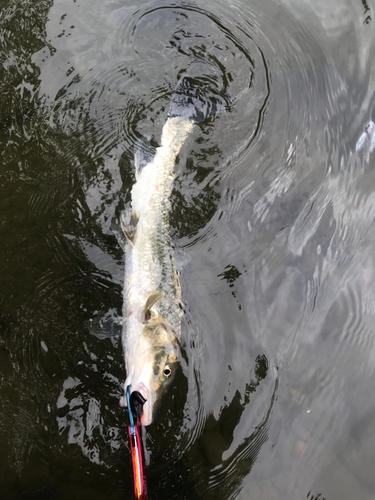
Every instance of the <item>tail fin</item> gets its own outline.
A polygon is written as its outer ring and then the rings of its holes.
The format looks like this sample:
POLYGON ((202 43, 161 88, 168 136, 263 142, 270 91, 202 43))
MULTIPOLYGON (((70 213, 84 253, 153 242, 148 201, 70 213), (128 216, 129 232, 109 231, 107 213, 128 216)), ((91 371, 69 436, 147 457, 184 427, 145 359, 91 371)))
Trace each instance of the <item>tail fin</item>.
POLYGON ((171 100, 169 113, 168 117, 180 117, 186 120, 190 120, 196 123, 200 123, 212 116, 213 116, 223 109, 229 108, 233 103, 234 99, 227 95, 212 94, 208 98, 200 91, 200 81, 184 76, 179 81, 171 100))

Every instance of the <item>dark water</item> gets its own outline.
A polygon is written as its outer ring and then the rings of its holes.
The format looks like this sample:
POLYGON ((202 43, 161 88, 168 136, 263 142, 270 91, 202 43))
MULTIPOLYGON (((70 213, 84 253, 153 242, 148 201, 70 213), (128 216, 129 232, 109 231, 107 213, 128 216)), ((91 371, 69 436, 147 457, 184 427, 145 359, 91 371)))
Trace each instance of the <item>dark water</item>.
POLYGON ((0 190, 0 499, 132 499, 132 473, 126 432, 127 416, 118 404, 125 375, 119 339, 100 340, 88 333, 87 320, 108 311, 121 312, 124 261, 111 227, 129 197, 132 184, 134 145, 144 135, 157 147, 175 83, 184 74, 200 79, 205 90, 224 91, 236 98, 233 108, 196 128, 178 158, 171 224, 185 307, 182 328, 185 361, 155 423, 147 429, 147 475, 151 499, 355 500, 375 499, 375 417, 374 413, 375 331, 375 40, 373 0, 275 1, 124 2, 119 1, 1 1, 0 20, 0 190))

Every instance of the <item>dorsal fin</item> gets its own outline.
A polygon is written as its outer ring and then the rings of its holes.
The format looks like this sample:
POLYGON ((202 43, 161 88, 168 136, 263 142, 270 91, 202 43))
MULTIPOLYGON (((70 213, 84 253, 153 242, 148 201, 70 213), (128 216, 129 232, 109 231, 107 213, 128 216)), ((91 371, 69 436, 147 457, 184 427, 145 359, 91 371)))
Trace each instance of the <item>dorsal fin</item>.
POLYGON ((136 231, 136 227, 139 220, 139 212, 133 210, 129 212, 127 211, 122 211, 120 217, 120 222, 122 230, 127 240, 132 244, 136 231))
POLYGON ((156 291, 150 294, 146 301, 146 303, 143 309, 142 313, 141 322, 143 323, 147 323, 151 318, 152 317, 151 310, 155 303, 164 297, 164 292, 156 291))

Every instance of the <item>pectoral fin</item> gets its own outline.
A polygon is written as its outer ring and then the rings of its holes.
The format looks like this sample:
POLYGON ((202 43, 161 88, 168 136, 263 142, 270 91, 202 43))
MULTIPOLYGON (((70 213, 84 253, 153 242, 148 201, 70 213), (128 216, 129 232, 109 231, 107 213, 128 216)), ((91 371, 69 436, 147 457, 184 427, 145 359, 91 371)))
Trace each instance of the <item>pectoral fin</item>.
POLYGON ((133 209, 131 212, 126 211, 122 211, 120 217, 120 222, 122 230, 127 240, 133 245, 133 240, 136 232, 136 228, 139 218, 139 213, 133 209))
POLYGON ((164 292, 156 291, 152 293, 151 293, 147 300, 142 312, 141 322, 146 323, 151 319, 152 315, 151 309, 155 304, 157 302, 164 297, 164 292))

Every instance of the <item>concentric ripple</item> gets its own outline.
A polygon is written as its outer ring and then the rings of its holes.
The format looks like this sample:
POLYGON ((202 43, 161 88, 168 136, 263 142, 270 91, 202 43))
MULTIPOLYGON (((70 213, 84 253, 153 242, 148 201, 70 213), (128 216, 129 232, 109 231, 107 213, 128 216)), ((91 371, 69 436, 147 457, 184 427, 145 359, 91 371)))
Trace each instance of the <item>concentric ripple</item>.
POLYGON ((0 299, 0 435, 2 492, 8 498, 25 496, 67 498, 85 495, 94 498, 130 496, 133 488, 126 432, 126 411, 117 408, 125 375, 120 341, 115 338, 100 340, 87 332, 87 319, 122 310, 123 254, 112 231, 120 210, 129 202, 134 175, 134 155, 140 138, 157 148, 176 84, 184 74, 199 82, 202 94, 223 93, 232 96, 230 107, 196 126, 178 156, 172 202, 171 227, 184 304, 181 368, 146 439, 147 476, 151 497, 188 499, 309 498, 366 498, 375 490, 372 428, 374 359, 374 206, 374 80, 375 40, 371 2, 355 0, 272 0, 122 1, 14 3, 0 13, 1 68, 0 149, 2 164, 0 175, 1 294, 0 299))
MULTIPOLYGON (((216 213, 219 200, 217 193, 218 176, 225 176, 231 158, 241 156, 260 133, 270 91, 270 75, 263 49, 252 35, 257 33, 249 22, 244 22, 237 11, 229 18, 220 6, 214 12, 193 3, 165 4, 151 2, 129 14, 129 8, 120 9, 108 16, 104 32, 108 33, 101 50, 108 56, 98 55, 99 63, 89 67, 82 54, 75 54, 71 70, 64 86, 53 91, 57 93, 51 106, 51 123, 60 130, 79 139, 72 147, 71 156, 78 155, 83 141, 86 152, 96 161, 111 154, 111 150, 123 151, 126 163, 132 163, 137 140, 145 137, 155 146, 159 142, 161 129, 166 119, 171 95, 181 76, 188 75, 201 83, 201 91, 209 96, 212 92, 229 94, 233 100, 232 109, 221 113, 195 131, 193 140, 186 145, 179 161, 187 166, 179 173, 173 202, 172 227, 178 237, 196 235, 216 213), (176 215, 182 212, 187 215, 183 223, 176 215)), ((65 19, 59 23, 64 25, 65 19)))

